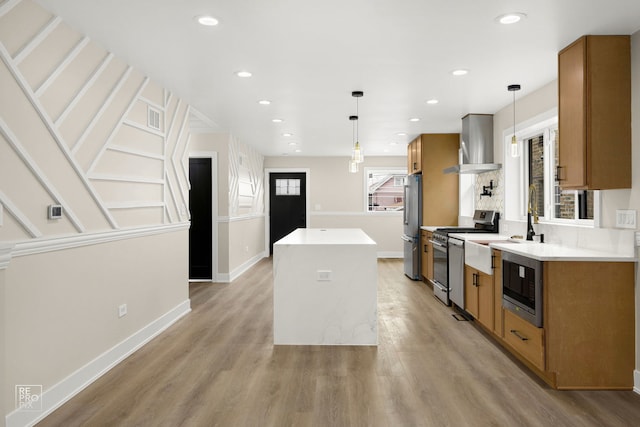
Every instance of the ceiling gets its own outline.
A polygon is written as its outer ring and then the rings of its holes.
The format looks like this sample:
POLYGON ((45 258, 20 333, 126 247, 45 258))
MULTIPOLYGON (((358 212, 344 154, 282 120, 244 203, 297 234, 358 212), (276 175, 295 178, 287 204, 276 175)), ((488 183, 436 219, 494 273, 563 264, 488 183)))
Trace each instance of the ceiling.
POLYGON ((35 0, 71 25, 185 100, 207 119, 194 121, 199 127, 204 123, 214 131, 230 133, 267 156, 348 156, 353 142, 353 123, 347 117, 356 114, 356 100, 350 93, 358 89, 365 93, 358 101, 358 135, 366 155, 406 155, 406 144, 419 133, 460 132, 460 118, 468 113, 494 113, 512 102, 513 93, 507 91, 508 84, 521 84, 516 100, 557 78, 557 52, 583 34, 632 34, 640 29, 640 0, 627 0, 273 0, 35 0), (495 18, 511 11, 528 15, 520 23, 500 25, 495 18), (193 17, 206 14, 217 17, 219 26, 203 27, 193 17), (239 78, 234 73, 243 69, 252 72, 252 78, 239 78), (450 73, 459 68, 470 70, 466 76, 456 77, 450 73), (271 100, 271 105, 259 105, 258 100, 271 100), (428 99, 438 99, 437 105, 426 104, 428 99), (283 119, 282 123, 272 123, 273 118, 283 119))

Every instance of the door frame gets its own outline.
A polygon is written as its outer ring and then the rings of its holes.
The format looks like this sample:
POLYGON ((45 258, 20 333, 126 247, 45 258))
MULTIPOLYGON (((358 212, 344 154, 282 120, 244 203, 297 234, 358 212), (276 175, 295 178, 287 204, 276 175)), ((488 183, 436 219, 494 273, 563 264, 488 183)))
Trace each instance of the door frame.
POLYGON ((270 213, 270 173, 305 173, 305 178, 306 190, 305 198, 306 224, 308 229, 310 225, 310 168, 264 168, 265 204, 265 245, 267 256, 269 256, 269 247, 270 235, 269 231, 271 218, 270 213))
MULTIPOLYGON (((189 159, 194 158, 207 158, 211 159, 212 201, 212 233, 211 237, 212 249, 212 273, 211 282, 217 282, 219 274, 218 271, 218 182, 217 175, 218 168, 217 159, 218 153, 211 151, 189 151, 189 159)), ((203 279, 190 279, 189 282, 209 282, 209 280, 203 279)), ((191 185, 189 181, 189 190, 191 185)))

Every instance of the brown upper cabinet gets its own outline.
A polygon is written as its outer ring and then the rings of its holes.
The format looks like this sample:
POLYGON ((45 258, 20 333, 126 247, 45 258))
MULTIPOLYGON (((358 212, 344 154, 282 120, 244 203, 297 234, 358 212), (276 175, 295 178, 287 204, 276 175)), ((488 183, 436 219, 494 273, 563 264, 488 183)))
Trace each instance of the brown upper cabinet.
POLYGON ((557 173, 561 187, 571 189, 589 189, 593 190, 631 188, 631 79, 630 36, 593 36, 589 35, 580 38, 560 52, 558 56, 559 162, 557 173))
POLYGON ((419 136, 409 143, 408 148, 407 157, 408 161, 407 168, 408 174, 421 173, 422 171, 422 140, 421 136, 419 136))
POLYGON ((459 174, 444 174, 443 169, 458 162, 458 152, 460 141, 460 133, 450 134, 424 134, 420 135, 422 150, 422 169, 423 183, 422 187, 423 205, 423 225, 443 226, 448 225, 458 225, 459 200, 458 196, 459 186, 459 174))

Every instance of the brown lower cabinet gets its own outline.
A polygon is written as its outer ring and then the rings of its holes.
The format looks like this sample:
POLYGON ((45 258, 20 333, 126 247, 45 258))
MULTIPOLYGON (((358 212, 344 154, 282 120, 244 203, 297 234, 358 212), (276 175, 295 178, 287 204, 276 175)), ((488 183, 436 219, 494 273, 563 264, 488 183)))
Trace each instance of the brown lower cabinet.
MULTIPOLYGON (((543 328, 538 328, 510 311, 502 308, 501 252, 493 249, 494 265, 493 285, 491 299, 480 292, 485 284, 479 276, 474 280, 479 280, 475 296, 470 291, 470 300, 465 292, 467 310, 475 316, 481 326, 494 335, 497 341, 552 387, 559 389, 632 389, 635 360, 634 263, 626 262, 548 261, 543 263, 543 328), (491 323, 483 319, 483 313, 489 311, 494 315, 491 323), (487 308, 482 301, 492 301, 487 308)), ((474 269, 466 267, 465 290, 473 278, 474 269)))
POLYGON ((488 275, 472 267, 465 266, 465 301, 464 299, 465 310, 472 315, 479 322, 489 330, 493 330, 494 326, 494 293, 493 276, 488 275))
POLYGON ((432 238, 433 232, 425 230, 421 230, 421 244, 420 248, 421 252, 421 273, 424 279, 431 281, 433 280, 433 245, 429 242, 432 238))

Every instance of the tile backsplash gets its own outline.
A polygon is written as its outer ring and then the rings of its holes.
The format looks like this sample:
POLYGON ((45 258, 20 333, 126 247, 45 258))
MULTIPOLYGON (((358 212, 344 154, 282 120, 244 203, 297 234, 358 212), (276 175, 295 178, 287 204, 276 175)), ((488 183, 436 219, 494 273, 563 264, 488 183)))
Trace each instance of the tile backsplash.
POLYGON ((504 178, 503 169, 479 174, 476 177, 474 193, 475 197, 475 205, 476 209, 489 210, 494 210, 500 212, 501 216, 504 214, 504 178), (492 195, 490 196, 480 196, 483 192, 483 186, 489 187, 491 182, 493 180, 493 189, 488 189, 492 195))

